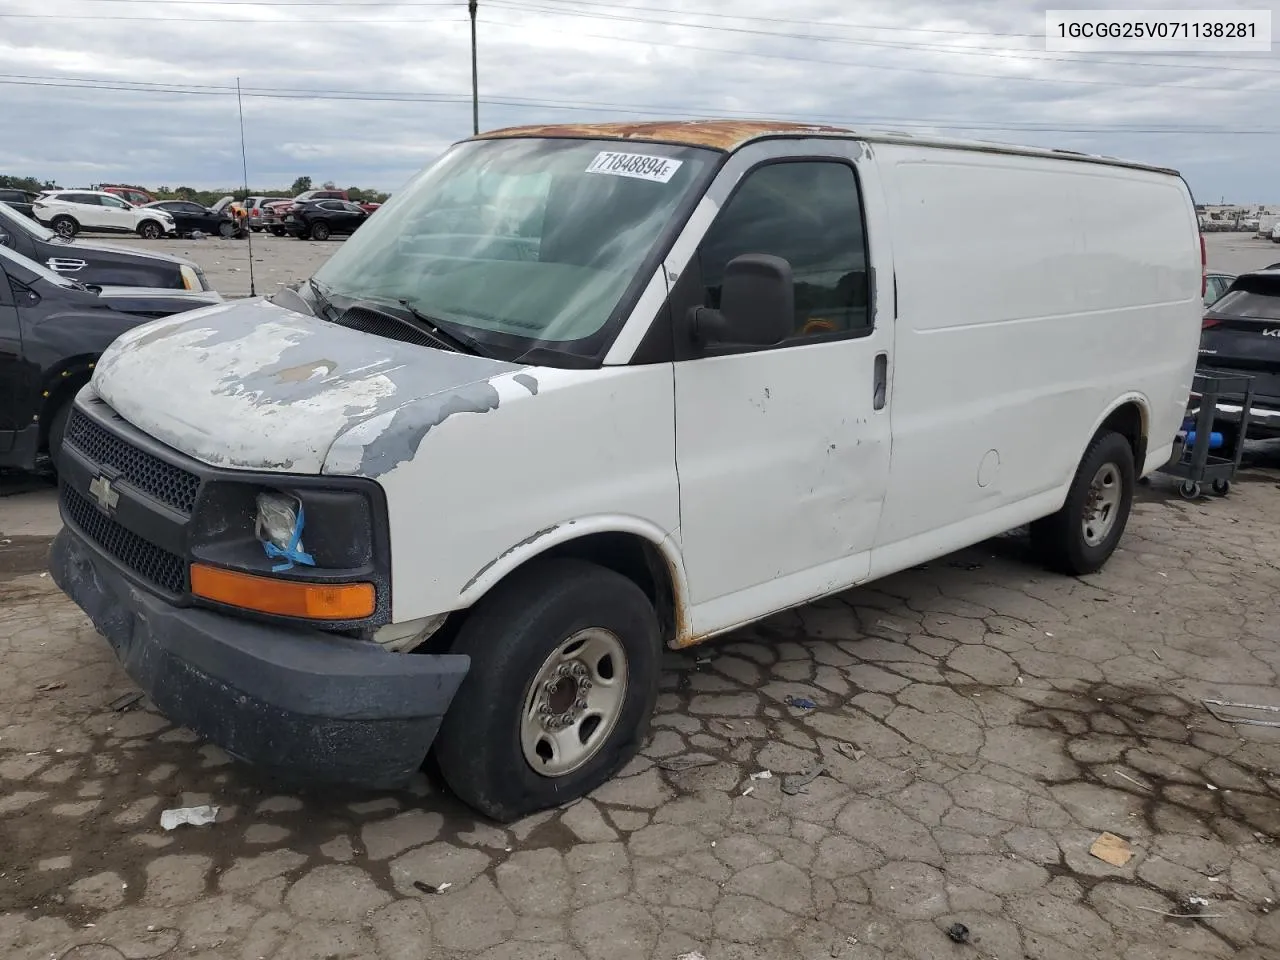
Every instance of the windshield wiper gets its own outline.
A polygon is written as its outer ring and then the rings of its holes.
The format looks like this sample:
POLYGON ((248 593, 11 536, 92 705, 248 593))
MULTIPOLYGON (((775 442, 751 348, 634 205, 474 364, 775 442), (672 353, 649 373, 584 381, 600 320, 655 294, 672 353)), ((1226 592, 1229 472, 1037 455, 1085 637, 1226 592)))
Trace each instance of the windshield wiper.
POLYGON ((397 302, 413 316, 415 320, 427 327, 430 333, 453 346, 458 350, 480 356, 489 356, 488 350, 476 338, 460 330, 456 326, 423 313, 406 299, 401 299, 397 302))
POLYGON ((309 287, 316 302, 317 314, 323 319, 328 319, 328 312, 332 306, 331 302, 322 285, 313 278, 309 278, 307 282, 309 287))

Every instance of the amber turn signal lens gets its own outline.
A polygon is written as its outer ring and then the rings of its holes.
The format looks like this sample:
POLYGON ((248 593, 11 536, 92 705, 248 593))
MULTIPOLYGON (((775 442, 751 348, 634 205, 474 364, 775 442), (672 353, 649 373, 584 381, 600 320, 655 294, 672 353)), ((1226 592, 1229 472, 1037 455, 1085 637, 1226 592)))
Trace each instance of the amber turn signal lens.
POLYGON ((212 601, 268 614, 318 620, 346 621, 363 619, 373 614, 375 607, 375 589, 371 583, 318 584, 284 580, 250 574, 194 563, 191 568, 191 587, 193 595, 212 601))

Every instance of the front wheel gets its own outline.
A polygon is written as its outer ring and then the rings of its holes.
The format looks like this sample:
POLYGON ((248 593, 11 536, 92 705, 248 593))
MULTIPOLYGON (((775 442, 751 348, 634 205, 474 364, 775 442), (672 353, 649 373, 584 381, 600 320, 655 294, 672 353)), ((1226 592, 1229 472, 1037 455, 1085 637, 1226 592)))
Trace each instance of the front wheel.
POLYGON ((1106 431, 1096 435, 1081 461, 1062 508, 1056 513, 1033 524, 1031 530, 1033 543, 1049 567, 1065 574, 1079 576, 1094 573, 1102 567, 1113 553, 1125 528, 1131 507, 1135 484, 1134 456, 1128 441, 1118 433, 1106 431))
POLYGON ((164 232, 160 224, 154 221, 148 220, 140 224, 137 228, 137 233, 142 239, 153 240, 158 239, 162 236, 164 232))
POLYGON ((434 751, 443 776, 460 799, 495 820, 504 822, 581 797, 601 785, 636 754, 645 736, 657 696, 661 649, 657 616, 646 594, 634 582, 608 569, 577 559, 540 561, 496 587, 470 614, 450 652, 470 655, 471 669, 448 710, 434 751))
POLYGON ((286 231, 283 227, 274 226, 270 228, 270 233, 274 236, 278 237, 282 237, 286 236, 286 231))

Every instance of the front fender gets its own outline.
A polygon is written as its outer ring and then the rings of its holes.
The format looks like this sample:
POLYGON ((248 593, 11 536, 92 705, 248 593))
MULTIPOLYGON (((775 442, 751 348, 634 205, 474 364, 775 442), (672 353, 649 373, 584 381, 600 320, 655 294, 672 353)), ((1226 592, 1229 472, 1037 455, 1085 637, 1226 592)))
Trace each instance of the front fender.
POLYGON ((686 573, 678 544, 672 536, 650 521, 638 517, 621 515, 596 515, 566 521, 537 531, 511 546, 477 570, 464 585, 458 595, 455 609, 464 609, 473 605, 502 580, 521 566, 558 546, 596 534, 626 534, 641 538, 657 549, 666 562, 672 583, 676 614, 677 644, 688 631, 688 621, 684 613, 688 594, 686 573))

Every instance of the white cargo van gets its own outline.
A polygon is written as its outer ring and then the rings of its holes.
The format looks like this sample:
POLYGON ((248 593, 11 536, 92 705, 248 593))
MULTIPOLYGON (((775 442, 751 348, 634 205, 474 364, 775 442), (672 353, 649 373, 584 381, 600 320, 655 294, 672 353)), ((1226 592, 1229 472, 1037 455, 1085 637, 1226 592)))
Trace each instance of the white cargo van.
POLYGON ((239 756, 303 778, 380 784, 404 781, 432 750, 459 797, 499 820, 565 801, 599 786, 639 748, 655 702, 662 647, 687 647, 773 613, 912 566, 1027 523, 1050 565, 1076 576, 1100 569, 1124 531, 1136 479, 1166 462, 1185 410, 1200 331, 1203 258, 1191 196, 1176 172, 1079 154, 792 125, 715 122, 514 129, 461 142, 407 186, 300 288, 156 321, 125 335, 103 356, 68 425, 59 473, 64 526, 51 557, 53 577, 92 617, 132 676, 164 712, 239 756))

